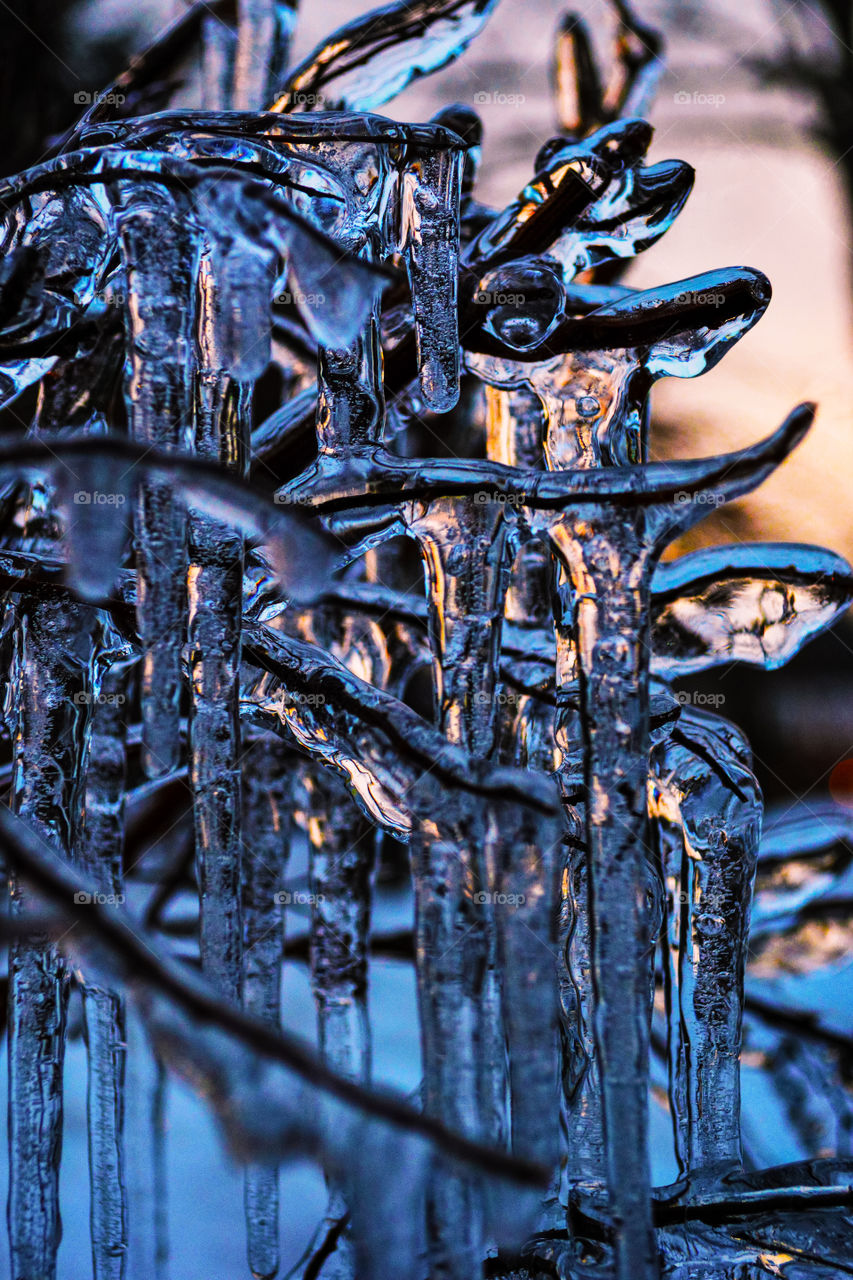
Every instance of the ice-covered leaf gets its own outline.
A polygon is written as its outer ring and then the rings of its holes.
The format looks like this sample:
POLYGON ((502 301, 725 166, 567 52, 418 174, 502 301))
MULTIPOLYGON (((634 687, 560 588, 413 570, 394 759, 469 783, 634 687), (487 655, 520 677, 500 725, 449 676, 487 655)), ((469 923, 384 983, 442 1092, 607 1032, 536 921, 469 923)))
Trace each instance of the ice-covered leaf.
POLYGON ((809 639, 831 626, 853 602, 853 572, 843 557, 822 548, 793 544, 740 544, 696 552, 659 566, 653 579, 654 601, 653 639, 656 669, 672 678, 737 660, 773 670, 791 659, 809 639))
POLYGON ((395 3, 370 11, 336 31, 289 73, 284 92, 271 109, 279 111, 299 111, 336 108, 372 111, 403 90, 412 81, 437 70, 459 56, 472 41, 495 8, 498 0, 418 0, 414 3, 395 3))

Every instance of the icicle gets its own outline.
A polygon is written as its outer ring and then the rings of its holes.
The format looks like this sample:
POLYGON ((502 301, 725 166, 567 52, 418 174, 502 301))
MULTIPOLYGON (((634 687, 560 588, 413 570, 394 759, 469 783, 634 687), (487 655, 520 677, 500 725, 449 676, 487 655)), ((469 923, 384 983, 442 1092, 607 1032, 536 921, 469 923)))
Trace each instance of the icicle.
MULTIPOLYGON (((142 444, 173 450, 189 447, 190 393, 188 374, 191 346, 195 260, 193 229, 186 226, 186 212, 158 187, 138 184, 133 190, 122 189, 115 215, 124 260, 128 295, 125 317, 127 340, 125 395, 131 435, 142 444)), ((185 512, 171 485, 165 480, 147 481, 140 485, 135 522, 138 616, 143 652, 141 692, 145 732, 143 762, 148 775, 154 778, 175 768, 180 754, 179 709, 181 682, 180 665, 185 626, 185 512)))
MULTIPOLYGON (((200 919, 202 965, 213 982, 235 1003, 241 996, 242 934, 240 894, 241 861, 239 739, 239 682, 243 568, 243 539, 228 526, 199 515, 190 520, 189 619, 189 657, 191 696, 190 735, 191 778, 195 797, 196 855, 201 908, 200 919)), ((204 248, 199 279, 200 298, 199 353, 195 396, 196 448, 202 457, 216 458, 233 470, 241 467, 247 443, 251 386, 230 377, 232 363, 253 370, 257 337, 265 316, 256 290, 250 290, 243 306, 235 287, 238 265, 245 256, 213 241, 204 248)), ((244 264, 251 281, 255 263, 244 264)))
MULTIPOLYGON (((82 990, 88 1066, 87 1118, 88 1122, 93 1268, 94 1280, 124 1280, 127 1251, 127 1212, 124 1159, 125 1020, 123 1002, 117 993, 87 981, 83 975, 82 990)), ((104 675, 95 704, 86 775, 81 865, 101 894, 123 902, 122 860, 128 673, 121 665, 111 667, 104 675)))
POLYGON ((168 1280, 168 1232, 167 1227, 168 1187, 166 1173, 165 1071, 150 1041, 137 1009, 129 1007, 125 1016, 126 1042, 125 1109, 124 1125, 127 1198, 129 1207, 128 1226, 127 1280, 168 1280))
POLYGON ((510 1088, 512 1150, 556 1169, 559 1153, 558 1075, 556 1045, 557 1017, 557 967, 556 944, 562 825, 556 818, 547 820, 516 808, 500 807, 495 815, 493 900, 499 946, 503 1018, 506 1030, 510 1088))
MULTIPOLYGON (((499 839, 495 854, 497 883, 510 910, 497 914, 501 947, 504 1015, 507 1027, 513 1150, 534 1153, 555 1171, 555 1185, 549 1189, 543 1227, 561 1227, 563 1215, 558 1200, 560 1137, 558 1096, 559 1062, 556 1037, 557 991, 561 992, 567 1013, 571 1013, 572 981, 566 961, 571 935, 567 900, 571 878, 571 853, 564 851, 559 837, 561 824, 522 826, 525 816, 514 810, 510 822, 499 812, 499 839)), ((487 457, 507 465, 540 470, 543 465, 543 420, 539 398, 524 386, 499 390, 487 385, 487 457)), ((550 774, 560 765, 552 707, 531 697, 515 696, 507 689, 498 710, 502 748, 512 762, 550 774)), ((542 542, 526 542, 518 548, 506 601, 506 617, 526 633, 543 628, 553 631, 550 591, 551 557, 542 542)), ((577 1143, 572 1150, 573 1176, 582 1176, 577 1143)), ((573 810, 569 821, 575 835, 580 822, 573 810)), ((579 1055, 571 1053, 568 1060, 576 1064, 579 1055)), ((553 667, 553 639, 548 654, 553 667)))
MULTIPOLYGON (((489 948, 484 933, 484 907, 476 904, 473 879, 460 848, 423 837, 413 841, 412 852, 416 900, 416 950, 424 1082, 423 1109, 466 1134, 481 1134, 483 1125, 483 1063, 476 1051, 480 1019, 483 1015, 483 989, 471 990, 471 980, 485 974, 489 948)), ((431 1274, 441 1280, 467 1280, 481 1266, 483 1253, 483 1208, 475 1185, 439 1161, 433 1173, 427 1199, 427 1224, 431 1274)))
MULTIPOLYGON (((367 1014, 367 971, 375 834, 375 824, 360 814, 347 790, 326 771, 311 765, 301 768, 303 800, 300 806, 300 821, 308 834, 310 861, 311 949, 311 974, 318 1021, 319 1043, 325 1059, 337 1070, 355 1080, 368 1081, 371 1073, 370 1031, 367 1014)), ((345 613, 334 620, 321 609, 312 611, 308 629, 320 632, 349 668, 369 674, 373 685, 381 689, 387 683, 389 660, 382 631, 374 622, 345 613)), ((325 698, 318 690, 314 699, 325 698)))
MULTIPOLYGON (((333 1069, 357 1081, 368 1082, 371 1076, 371 1038, 367 1007, 368 945, 372 888, 371 882, 376 828, 355 810, 352 799, 336 781, 322 777, 317 769, 306 769, 303 774, 308 796, 306 811, 310 851, 311 947, 311 979, 317 1013, 320 1051, 333 1069)), ((357 1275, 350 1233, 343 1232, 330 1263, 330 1280, 355 1280, 357 1275)), ((337 1178, 330 1178, 330 1199, 325 1218, 329 1224, 347 1215, 346 1196, 337 1178)))
POLYGON ((277 31, 276 10, 279 6, 275 0, 240 0, 238 11, 237 46, 235 55, 233 105, 236 110, 254 111, 261 110, 268 103, 270 71, 277 31))
POLYGON ((436 145, 413 149, 404 174, 405 208, 404 245, 406 249, 418 359, 420 389, 428 406, 437 412, 447 411, 455 405, 459 395, 460 358, 456 319, 459 240, 459 213, 465 152, 450 142, 444 146, 436 145))
POLYGON ((655 817, 667 899, 665 971, 669 1020, 670 1084, 678 1161, 683 1172, 741 1165, 739 1057, 749 913, 761 821, 761 796, 749 766, 748 748, 732 725, 692 709, 683 711, 672 739, 656 749, 649 795, 650 811, 655 817))
MULTIPOLYGON (((61 1235, 58 1180, 62 1141, 62 1085, 68 981, 67 967, 47 938, 36 935, 12 942, 10 949, 9 1033, 9 1241, 13 1274, 53 1280, 56 1274, 56 1255, 61 1235)), ((72 846, 75 820, 80 807, 87 710, 91 697, 89 611, 60 601, 19 605, 15 666, 17 717, 12 793, 12 808, 35 827, 47 842, 67 855, 72 846)), ((19 881, 12 879, 13 913, 25 919, 28 901, 19 881)))
POLYGON ((612 510, 606 523, 590 518, 581 539, 562 527, 554 546, 572 576, 576 603, 575 621, 583 696, 581 708, 587 791, 586 830, 593 915, 591 933, 595 1042, 600 1069, 610 1209, 616 1223, 616 1273, 620 1280, 658 1275, 657 1253, 652 1229, 648 1163, 647 1084, 652 973, 650 923, 645 899, 647 834, 646 780, 648 767, 648 669, 643 667, 649 624, 644 602, 649 576, 648 553, 623 525, 617 534, 612 510))
MULTIPOLYGON (((245 968, 243 994, 245 1010, 274 1028, 280 1024, 284 880, 290 850, 293 777, 297 759, 272 735, 254 735, 246 744, 242 773, 243 820, 245 848, 243 882, 243 915, 245 935, 245 968)), ((278 1169, 272 1165, 252 1165, 246 1169, 244 1193, 249 1267, 257 1280, 276 1276, 279 1266, 279 1206, 278 1169)))
MULTIPOLYGON (((133 476, 125 461, 93 454, 79 459, 72 467, 60 467, 56 474, 56 500, 62 514, 67 561, 64 575, 77 596, 98 603, 111 594, 119 573, 128 538, 133 494, 133 476)), ((61 425, 63 432, 79 431, 94 437, 106 436, 117 374, 122 358, 120 334, 110 331, 100 332, 71 358, 57 363, 49 390, 43 396, 43 413, 49 404, 51 420, 61 425)))
MULTIPOLYGON (((425 1106, 465 1131, 505 1139, 505 1057, 495 915, 486 886, 490 880, 473 832, 471 845, 452 848, 421 839, 415 881, 420 960, 419 987, 425 1072, 425 1106), (431 972, 430 952, 437 953, 436 972, 431 972)), ((410 526, 422 549, 430 614, 430 633, 438 723, 448 740, 485 759, 496 746, 494 686, 507 581, 507 527, 501 505, 446 498, 434 501, 410 526)), ((481 1247, 477 1189, 439 1170, 428 1209, 434 1272, 449 1277, 470 1274, 471 1259, 481 1247)))
POLYGON ((317 430, 318 446, 322 453, 343 454, 378 441, 384 418, 384 398, 382 380, 381 347, 379 341, 378 316, 375 312, 370 318, 364 332, 349 349, 321 349, 318 369, 317 430))

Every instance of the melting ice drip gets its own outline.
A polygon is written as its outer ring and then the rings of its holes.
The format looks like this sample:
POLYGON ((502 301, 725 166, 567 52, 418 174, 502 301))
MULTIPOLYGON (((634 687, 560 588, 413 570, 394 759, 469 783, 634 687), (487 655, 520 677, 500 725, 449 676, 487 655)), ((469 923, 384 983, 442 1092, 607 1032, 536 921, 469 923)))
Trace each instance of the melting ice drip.
POLYGON ((784 1095, 784 1069, 808 1078, 813 1104, 845 1118, 851 1107, 826 1055, 851 1044, 812 1019, 808 1052, 777 1053, 793 1014, 765 987, 779 936, 819 968, 800 927, 836 902, 850 862, 843 814, 780 822, 760 848, 762 806, 746 743, 732 725, 673 696, 673 680, 735 659, 775 668, 853 601, 853 572, 836 554, 806 546, 735 546, 660 563, 666 546, 716 505, 754 489, 790 452, 811 423, 807 405, 754 448, 679 464, 648 460, 649 395, 655 379, 703 374, 762 316, 770 286, 758 272, 732 267, 641 293, 618 284, 621 267, 665 233, 688 197, 693 173, 682 162, 643 163, 652 132, 642 120, 660 62, 660 39, 616 3, 615 64, 602 80, 583 24, 567 19, 556 39, 559 134, 544 145, 520 196, 499 212, 476 202, 480 120, 461 105, 412 126, 370 114, 411 81, 457 57, 488 18, 495 0, 424 0, 366 15, 287 71, 293 4, 248 0, 235 27, 195 6, 97 101, 52 158, 0 185, 6 249, 0 271, 2 406, 38 387, 30 429, 0 442, 11 808, 0 813, 12 884, 9 1018, 10 1250, 16 1280, 56 1276, 66 1008, 72 974, 82 994, 88 1053, 92 1266, 98 1280, 169 1275, 161 1204, 163 1072, 179 1073, 204 1093, 244 1165, 248 1267, 257 1278, 279 1274, 278 1162, 306 1152, 322 1164, 329 1186, 329 1214, 300 1275, 339 1280, 396 1277, 655 1277, 834 1276, 849 1269, 851 1162, 830 1158, 747 1170, 742 1147, 739 1074, 744 1012, 760 1025, 766 1074, 784 1095), (372 1089, 368 981, 376 833, 408 842, 423 1066, 421 1108, 372 1089), (288 861, 297 829, 307 834, 313 904, 309 951, 320 1054, 279 1029, 288 861), (190 840, 160 840, 159 886, 144 920, 113 905, 135 882, 124 809, 162 803, 185 775, 195 798, 190 840), (654 1190, 649 1171, 649 1088, 665 1073, 680 1181, 654 1190), (201 977, 171 950, 161 911, 187 876, 197 886, 201 977), (171 82, 201 53, 205 109, 167 109, 171 82), (745 1003, 747 939, 757 865, 757 971, 745 1003), (422 561, 422 589, 412 583, 399 538, 410 538, 422 561), (435 714, 420 714, 414 688, 431 671, 435 714), (260 407, 272 367, 282 406, 265 417, 260 407))

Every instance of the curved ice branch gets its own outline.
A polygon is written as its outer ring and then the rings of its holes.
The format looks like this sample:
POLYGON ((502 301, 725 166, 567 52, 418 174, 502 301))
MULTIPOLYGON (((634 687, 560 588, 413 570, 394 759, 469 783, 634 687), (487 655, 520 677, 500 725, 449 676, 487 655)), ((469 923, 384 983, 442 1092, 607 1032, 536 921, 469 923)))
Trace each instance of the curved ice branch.
POLYGON ((557 798, 548 779, 532 772, 500 769, 470 757, 399 700, 356 676, 327 652, 303 641, 298 641, 259 623, 245 625, 244 652, 246 659, 282 681, 278 714, 297 731, 296 736, 313 755, 326 755, 328 762, 358 787, 363 803, 369 806, 375 820, 389 824, 381 799, 374 794, 375 781, 360 765, 354 776, 344 765, 351 756, 353 765, 361 753, 382 770, 381 779, 397 812, 393 825, 404 837, 411 828, 413 811, 432 821, 454 823, 453 805, 435 807, 430 780, 450 788, 459 795, 477 796, 529 806, 545 814, 557 812, 557 798))
POLYGON ((337 558, 332 542, 297 507, 278 504, 245 482, 223 470, 218 463, 154 449, 117 437, 75 437, 48 445, 33 439, 0 443, 0 471, 20 475, 70 472, 72 476, 78 460, 97 459, 111 467, 127 485, 147 476, 183 484, 188 507, 231 526, 248 537, 269 543, 278 573, 296 598, 314 599, 337 558))
POLYGON ((476 36, 496 6, 498 0, 417 0, 413 3, 397 3, 374 9, 338 29, 290 72, 283 92, 271 110, 285 112, 335 108, 371 111, 399 93, 414 80, 438 70, 459 56, 476 36))

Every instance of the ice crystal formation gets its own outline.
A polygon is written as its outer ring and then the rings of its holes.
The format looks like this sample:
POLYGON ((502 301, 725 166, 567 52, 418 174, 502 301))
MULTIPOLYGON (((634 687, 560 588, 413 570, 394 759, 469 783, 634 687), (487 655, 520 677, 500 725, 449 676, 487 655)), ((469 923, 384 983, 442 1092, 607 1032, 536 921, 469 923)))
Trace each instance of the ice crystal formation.
POLYGON ((649 396, 657 378, 701 376, 762 317, 771 288, 759 271, 733 266, 641 292, 619 283, 622 269, 668 230, 691 191, 689 165, 645 162, 660 39, 617 3, 613 63, 603 75, 582 22, 568 18, 556 36, 557 133, 542 144, 523 191, 502 211, 476 199, 481 123, 472 108, 451 104, 430 122, 397 123, 375 112, 411 81, 455 59, 490 16, 495 0, 425 0, 386 7, 338 31, 295 69, 287 57, 296 8, 285 0, 245 0, 234 24, 196 5, 113 84, 47 159, 1 183, 0 390, 3 405, 35 403, 29 426, 0 440, 4 676, 11 804, 0 811, 0 835, 9 870, 9 1245, 13 1280, 55 1280, 59 1247, 64 1055, 70 993, 80 1005, 87 1052, 91 1273, 98 1280, 167 1280, 162 1095, 175 1074, 203 1096, 244 1173, 246 1276, 280 1275, 279 1166, 306 1155, 324 1170, 329 1208, 296 1275, 324 1280, 833 1277, 851 1270, 850 1036, 815 1013, 792 1039, 811 974, 831 993, 849 912, 850 822, 842 811, 788 814, 762 831, 762 801, 743 734, 716 713, 675 696, 674 681, 727 662, 780 666, 851 604, 853 573, 838 555, 809 545, 736 545, 663 560, 665 549, 710 510, 757 487, 808 431, 813 408, 802 405, 769 437, 737 453, 674 463, 648 458, 649 396), (421 1049, 421 1093, 405 1100, 371 1081, 370 954, 394 945, 415 964, 421 1049), (309 962, 318 1048, 281 1029, 284 956, 309 962), (412 926, 388 933, 375 851, 405 867, 412 926), (678 1178, 652 1185, 649 1116, 665 1097, 678 1178), (746 1035, 770 1125, 741 1118, 741 1047, 746 1035), (177 788, 191 788, 193 824, 171 822, 177 788), (177 81, 204 87, 200 106, 169 97, 177 81), (291 933, 294 905, 311 908, 308 935, 291 933))

